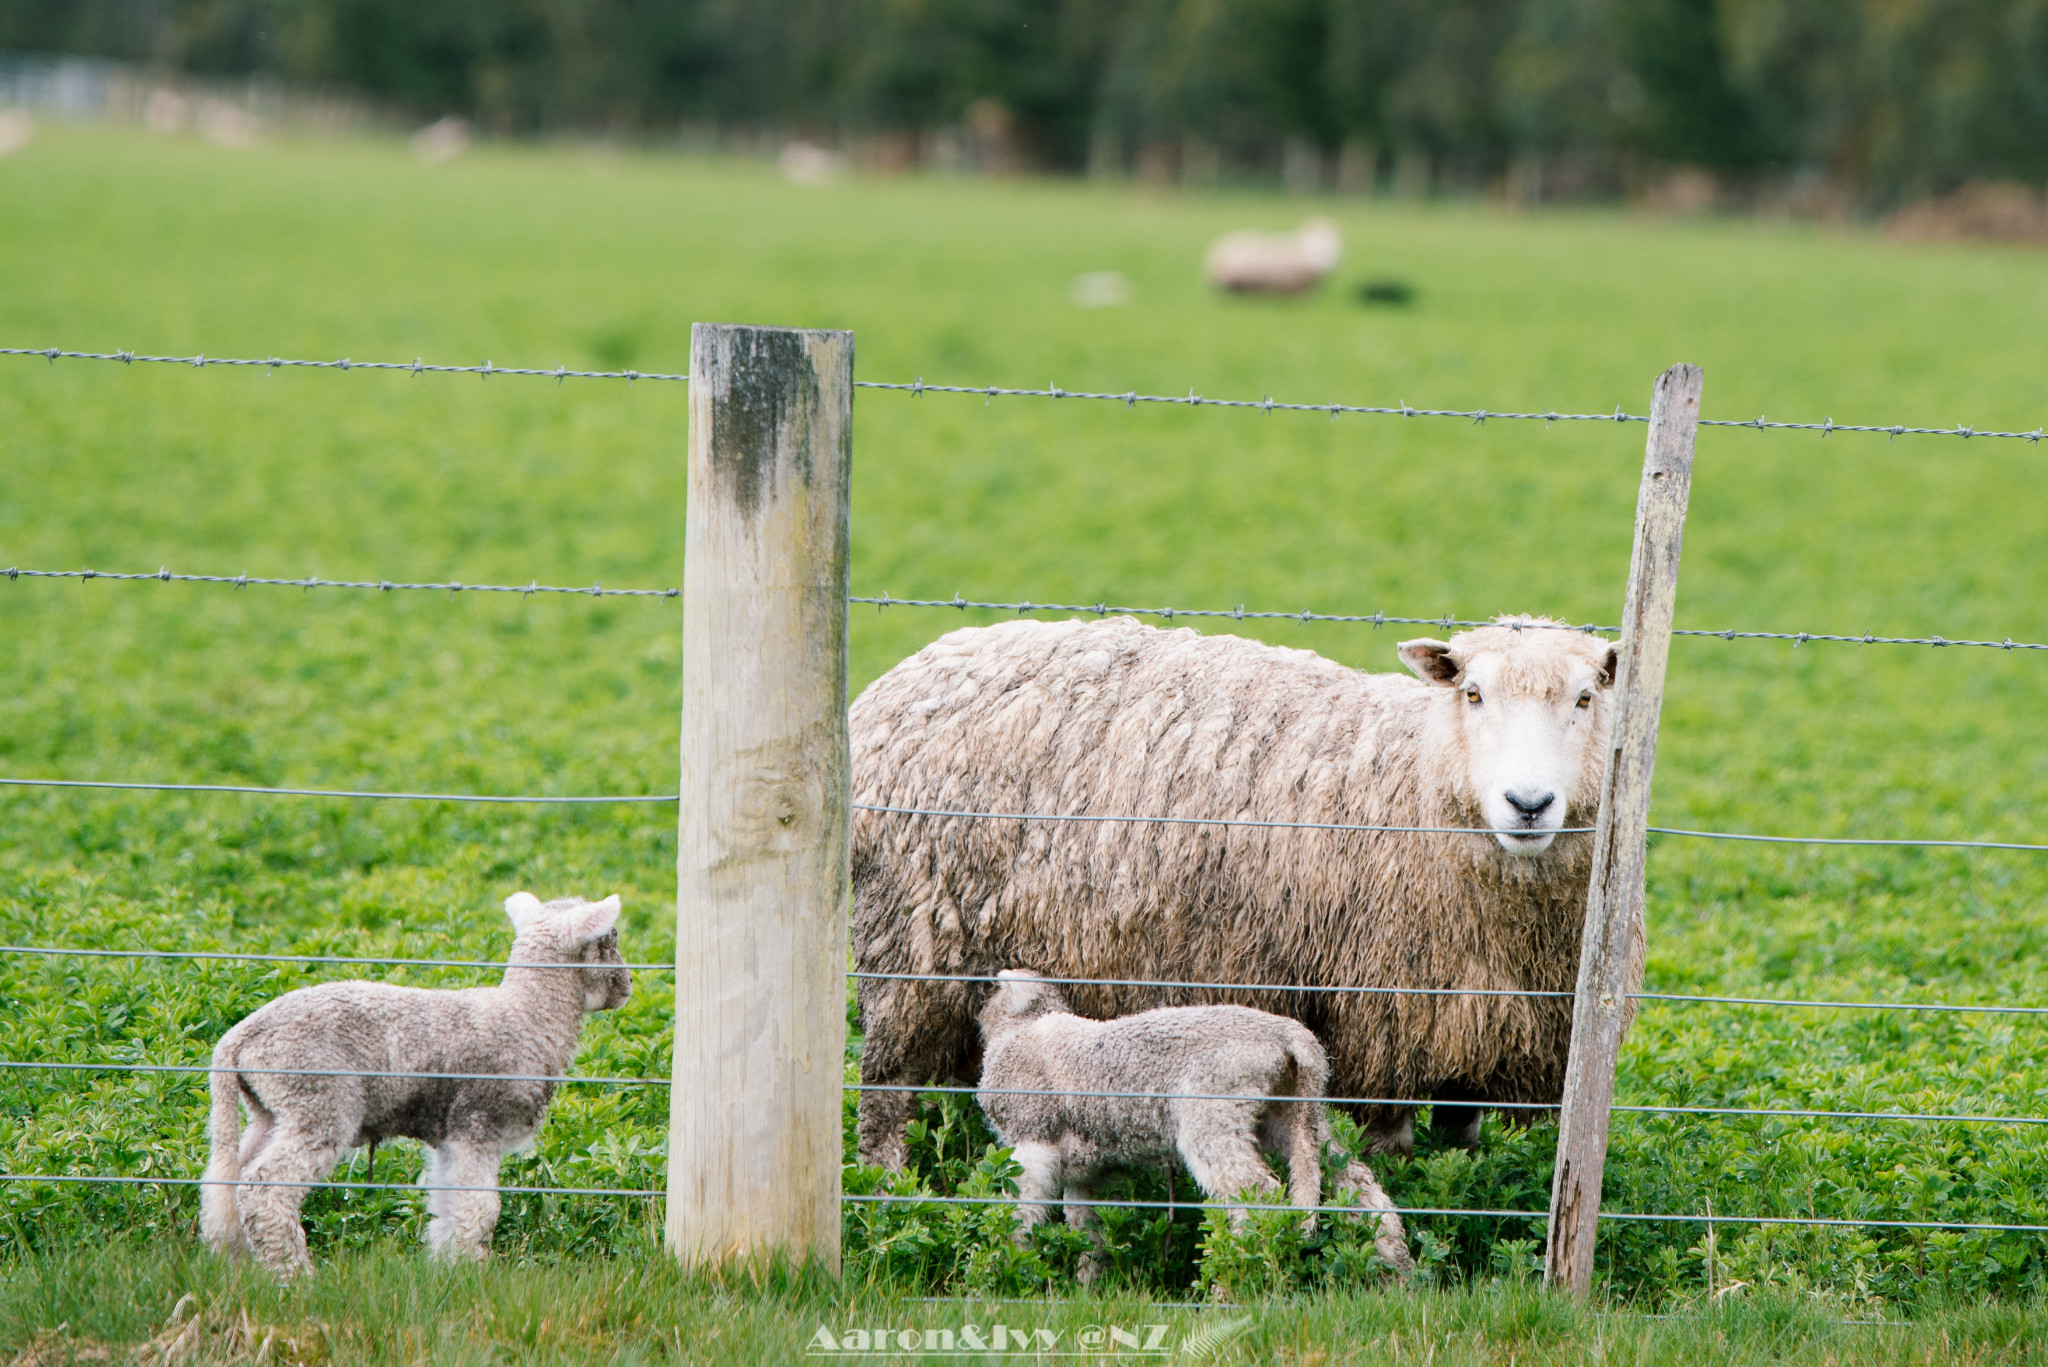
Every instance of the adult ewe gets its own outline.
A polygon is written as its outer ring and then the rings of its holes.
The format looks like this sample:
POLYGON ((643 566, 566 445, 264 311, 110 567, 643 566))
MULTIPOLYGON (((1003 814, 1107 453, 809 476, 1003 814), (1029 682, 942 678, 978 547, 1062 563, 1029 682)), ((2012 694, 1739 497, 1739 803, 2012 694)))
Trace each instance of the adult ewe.
MULTIPOLYGON (((1017 965, 1057 978, 1491 990, 1502 996, 1170 989, 1077 985, 1063 988, 1075 1012, 1102 1020, 1173 1003, 1235 1002, 1303 1020, 1329 1050, 1332 1096, 1439 1099, 1432 1120, 1460 1143, 1475 1143, 1484 1102, 1557 1102, 1569 1045, 1569 1000, 1512 995, 1519 990, 1571 991, 1575 980, 1593 837, 1555 831, 1593 823, 1607 746, 1615 648, 1541 618, 1506 618, 1451 639, 1402 642, 1399 657, 1417 677, 1358 673, 1307 652, 1115 619, 1092 623, 1027 621, 950 633, 874 682, 850 708, 855 803, 936 810, 1461 828, 1473 833, 1376 833, 1123 821, 1013 821, 858 812, 853 831, 853 954, 862 973, 986 975, 1017 965)), ((858 987, 865 1083, 969 1083, 978 1069, 977 1013, 988 985, 863 977, 858 987)), ((907 1094, 862 1092, 857 1136, 863 1161, 902 1166, 907 1094)), ((1412 1108, 1367 1107, 1359 1114, 1380 1153, 1412 1145, 1412 1108)))
POLYGON ((450 990, 420 989, 366 981, 333 982, 295 990, 263 1006, 228 1031, 214 1049, 211 1081, 210 1160, 201 1188, 201 1227, 206 1243, 222 1254, 249 1252, 282 1277, 310 1266, 299 1211, 309 1183, 325 1180, 346 1150, 400 1136, 425 1142, 429 1248, 440 1257, 481 1259, 499 1218, 498 1175, 501 1158, 534 1139, 554 1090, 575 1051, 584 1014, 620 1007, 631 993, 631 977, 618 950, 619 899, 541 901, 522 891, 504 904, 516 933, 501 986, 450 990), (249 1111, 249 1128, 241 1129, 240 1107, 249 1111))

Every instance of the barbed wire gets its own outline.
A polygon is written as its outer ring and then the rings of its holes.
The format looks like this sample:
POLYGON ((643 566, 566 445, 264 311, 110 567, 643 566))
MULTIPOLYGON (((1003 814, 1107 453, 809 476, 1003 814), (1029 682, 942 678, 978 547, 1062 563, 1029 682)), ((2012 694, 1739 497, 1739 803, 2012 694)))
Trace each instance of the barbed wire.
MULTIPOLYGON (((1278 411, 1328 414, 1332 421, 1344 414, 1465 419, 1479 426, 1490 420, 1558 422, 1648 423, 1648 416, 1624 412, 1618 404, 1612 413, 1573 413, 1554 411, 1497 411, 1485 409, 1414 408, 1403 401, 1395 405, 1278 402, 1269 396, 1255 400, 1210 398, 1190 389, 1186 396, 1064 390, 1055 383, 1043 389, 927 384, 919 376, 909 383, 856 382, 856 387, 910 392, 915 396, 926 392, 984 396, 1110 401, 1132 408, 1139 404, 1257 410, 1265 414, 1278 411)), ((2048 432, 2041 427, 2031 431, 1981 430, 1961 423, 1951 429, 1889 424, 1840 424, 1828 417, 1817 423, 1773 421, 1761 414, 1756 419, 1699 419, 1699 426, 1814 431, 1825 437, 1840 432, 1885 434, 1890 438, 1906 435, 1926 435, 2016 439, 2038 444, 2048 432)))
MULTIPOLYGON (((1490 421, 1648 423, 1647 415, 1626 413, 1618 403, 1612 412, 1593 413, 1412 407, 1403 400, 1394 405, 1286 402, 1265 395, 1256 400, 1205 397, 1192 388, 1184 395, 1062 389, 1055 381, 1044 388, 932 384, 917 376, 910 382, 853 381, 853 388, 910 393, 913 397, 934 393, 980 396, 987 402, 997 397, 1114 402, 1133 410, 1139 404, 1183 407, 1326 414, 1333 421, 1343 414, 1464 419, 1478 426, 1490 421)), ((0 355, 41 358, 52 364, 61 359, 144 364, 171 364, 199 369, 216 366, 263 369, 268 373, 281 369, 363 370, 428 374, 466 374, 554 378, 559 383, 569 378, 688 382, 685 373, 571 370, 558 363, 553 367, 504 367, 487 360, 480 365, 426 364, 422 357, 410 362, 367 362, 350 359, 224 358, 204 355, 145 354, 129 350, 96 352, 48 348, 0 348, 0 355)), ((1772 421, 1762 414, 1753 419, 1698 419, 1699 426, 1764 430, 1813 431, 1827 437, 1837 433, 1885 434, 1890 439, 1910 435, 2021 440, 2038 444, 2048 432, 2039 426, 2031 431, 1979 429, 1965 423, 1942 428, 1896 424, 1843 424, 1826 417, 1820 422, 1772 421)))
POLYGON ((503 1195, 566 1195, 620 1197, 665 1197, 665 1190, 559 1186, 531 1187, 428 1185, 423 1182, 398 1183, 339 1180, 299 1181, 274 1181, 237 1178, 231 1180, 162 1176, 103 1175, 0 1172, 0 1181, 21 1183, 185 1186, 276 1187, 298 1189, 333 1189, 411 1192, 433 1191, 456 1192, 488 1192, 503 1195))
POLYGON ((553 368, 503 367, 486 360, 480 365, 428 364, 418 357, 412 362, 374 362, 349 359, 321 360, 276 358, 225 358, 196 353, 192 355, 145 354, 127 350, 108 352, 73 351, 56 348, 0 348, 0 355, 44 358, 51 364, 60 359, 108 361, 126 364, 170 364, 202 369, 209 366, 264 369, 267 373, 282 369, 393 371, 414 374, 476 374, 486 379, 495 376, 520 376, 553 378, 560 382, 569 378, 688 382, 688 374, 644 372, 628 369, 613 371, 570 370, 558 364, 553 368))
POLYGON ((1132 821, 1150 824, 1246 827, 1260 829, 1291 829, 1358 833, 1453 834, 1506 835, 1526 838, 1540 835, 1592 834, 1595 827, 1524 828, 1501 829, 1466 827, 1371 825, 1166 816, 1136 818, 1110 815, 1001 813, 901 807, 887 805, 854 803, 851 809, 864 812, 925 817, 1089 823, 1132 821))
MULTIPOLYGON (((309 965, 500 969, 511 967, 569 969, 593 967, 578 963, 508 963, 502 960, 293 955, 247 952, 0 945, 0 955, 153 960, 242 961, 309 965)), ((1055 985, 1140 987, 1177 990, 1439 996, 1473 996, 1571 999, 1576 993, 1568 990, 1459 988, 1209 982, 1169 980, 1043 977, 1037 980, 1055 985)), ((1634 992, 1628 999, 1686 1004, 2036 1016, 2048 1014, 2048 1007, 1994 1004, 1848 1001, 1634 992)), ((897 973, 848 970, 848 979, 978 983, 1000 982, 995 974, 897 973)), ((639 971, 674 972, 674 963, 629 963, 604 966, 639 971)))
MULTIPOLYGON (((1373 1216, 1510 1218, 1548 1221, 1550 1212, 1475 1208, 1338 1205, 1297 1206, 1244 1201, 1210 1202, 1100 1198, 1072 1199, 1057 1195, 1038 1202, 1012 1196, 949 1196, 883 1193, 846 1193, 840 1198, 847 1203, 988 1205, 995 1206, 1041 1205, 1182 1210, 1246 1210, 1279 1213, 1373 1216)), ((1601 1210, 1597 1217, 1603 1220, 1728 1224, 1796 1225, 1999 1232, 2048 1233, 2048 1224, 2017 1224, 1820 1217, 1798 1217, 1615 1212, 1601 1210)))
MULTIPOLYGON (((1280 1102, 1311 1100, 1330 1105, 1365 1105, 1393 1108, 1469 1107, 1482 1110, 1545 1112, 1559 1110, 1560 1102, 1521 1102, 1447 1098, 1401 1098, 1330 1096, 1305 1097, 1298 1094, 1217 1094, 1166 1092, 999 1088, 975 1086, 860 1083, 843 1085, 846 1092, 875 1092, 1037 1096, 1096 1099, 1280 1102)), ((2048 1117, 1909 1112, 1617 1103, 1607 1107, 1611 1112, 1794 1119, 1830 1119, 2014 1125, 2048 1125, 2048 1117)))
MULTIPOLYGON (((399 1079, 427 1081, 513 1082, 575 1085, 673 1087, 673 1079, 647 1076, 518 1074, 236 1066, 221 1066, 208 1063, 174 1064, 116 1061, 0 1060, 0 1071, 76 1073, 107 1072, 187 1076, 233 1075, 399 1079)), ((843 1083, 843 1092, 1052 1097, 1075 1099, 1253 1102, 1261 1103, 1307 1101, 1332 1105, 1364 1105, 1393 1108, 1471 1107, 1483 1110, 1544 1112, 1558 1109, 1557 1103, 1431 1098, 1408 1098, 1281 1094, 1259 1094, 990 1087, 971 1085, 843 1083)), ((1788 1119, 1824 1119, 2026 1126, 2048 1124, 2048 1117, 1947 1113, 1616 1103, 1608 1109, 1618 1113, 1788 1119)))
MULTIPOLYGON (((1013 1196, 955 1196, 885 1193, 842 1193, 842 1204, 918 1204, 1008 1206, 1035 1205, 1178 1210, 1267 1211, 1274 1213, 1422 1217, 1454 1217, 1548 1220, 1548 1212, 1475 1208, 1338 1205, 1297 1206, 1246 1201, 1218 1202, 1056 1197, 1040 1203, 1013 1196)), ((166 1187, 220 1186, 415 1192, 431 1191, 493 1193, 503 1196, 560 1195, 634 1198, 666 1198, 665 1189, 604 1187, 427 1185, 423 1182, 281 1181, 238 1179, 231 1182, 185 1177, 38 1173, 0 1173, 0 1181, 16 1183, 118 1185, 166 1187)), ((2048 1233, 2048 1225, 1854 1218, 1615 1212, 1600 1211, 1599 1219, 1621 1221, 1917 1229, 1980 1232, 2048 1233)))
POLYGON ((157 959, 215 961, 239 961, 328 965, 503 969, 511 967, 541 969, 625 968, 630 971, 674 971, 675 963, 628 963, 616 964, 509 962, 505 960, 480 960, 312 955, 144 949, 112 949, 7 945, 0 945, 0 955, 10 954, 53 957, 157 959))
MULTIPOLYGON (((1442 629, 1506 626, 1514 630, 1557 630, 1588 635, 1619 636, 1619 626, 1534 620, 1465 619, 1447 613, 1434 617, 1403 616, 1377 612, 1370 614, 1336 614, 1238 609, 1187 609, 1168 606, 1154 608, 1098 603, 1090 604, 1036 603, 1026 599, 1008 602, 964 599, 957 594, 951 599, 896 599, 886 593, 879 596, 849 596, 849 602, 876 606, 878 610, 893 607, 972 609, 1011 612, 1021 615, 1034 612, 1065 612, 1094 615, 1151 616, 1170 621, 1177 617, 1291 621, 1301 623, 1329 623, 1430 626, 1442 629)), ((1674 629, 1673 636, 1725 640, 1783 640, 1798 646, 1814 642, 1941 647, 1959 646, 2009 650, 2048 650, 2048 643, 1939 637, 1886 637, 1867 632, 1857 636, 1829 633, 1694 629, 1674 629)))
MULTIPOLYGON (((671 794, 609 795, 506 795, 322 789, 249 785, 169 783, 0 777, 0 787, 46 787, 64 789, 185 792, 351 799, 509 804, 569 804, 596 805, 676 803, 680 798, 671 794)), ((1322 831, 1338 833, 1488 835, 1532 838, 1537 836, 1590 834, 1594 827, 1525 828, 1435 827, 1272 821, 1171 816, 985 812, 852 803, 851 811, 945 819, 1093 823, 1115 822, 1322 831)), ((2048 844, 1920 838, 1794 836, 1707 831, 1650 826, 1648 833, 1671 837, 1760 843, 1911 848, 1944 848, 2048 852, 2048 844)))
POLYGON ((219 1066, 211 1064, 159 1064, 119 1061, 91 1062, 27 1060, 0 1060, 0 1070, 76 1072, 133 1072, 150 1074, 339 1077, 426 1080, 521 1082, 559 1084, 672 1086, 671 1079, 615 1076, 433 1072, 240 1066, 219 1066))
POLYGON ((415 582, 328 580, 312 576, 301 579, 269 577, 182 574, 162 568, 154 572, 109 572, 90 569, 51 571, 10 567, 1 572, 7 579, 27 578, 204 583, 228 585, 239 589, 254 586, 311 589, 344 589, 389 592, 423 591, 515 594, 529 597, 539 594, 572 595, 597 598, 628 597, 680 598, 681 588, 637 589, 604 588, 601 583, 585 586, 470 584, 457 581, 415 582))
MULTIPOLYGON (((1444 996, 1484 996, 1574 999, 1574 990, 1448 988, 1377 986, 1220 983, 1165 980, 1038 977, 1035 981, 1057 985, 1146 987, 1164 989, 1253 992, 1301 992, 1345 994, 1444 996)), ((1778 1006, 1819 1009, 1905 1010, 1985 1014, 2048 1015, 2048 1007, 1935 1003, 1894 1003, 1722 996, 1639 992, 1624 994, 1628 999, 1694 1004, 1778 1006)), ((1004 980, 994 974, 897 973, 850 970, 846 976, 856 979, 997 983, 1004 980)))
MULTIPOLYGON (((115 572, 90 569, 52 571, 10 567, 0 572, 10 579, 26 578, 203 583, 245 588, 250 586, 400 592, 415 591, 514 594, 530 597, 539 594, 610 597, 680 598, 681 588, 606 589, 599 582, 589 586, 478 584, 449 581, 410 582, 276 577, 183 574, 162 568, 154 572, 115 572)), ((849 603, 889 607, 972 609, 1018 613, 1065 612, 1096 615, 1148 616, 1170 621, 1177 617, 1357 624, 1433 626, 1443 630, 1501 625, 1493 619, 1464 619, 1448 614, 1426 617, 1384 613, 1353 614, 1232 609, 1195 609, 1107 604, 1075 604, 969 600, 956 595, 950 599, 897 599, 885 593, 879 596, 849 595, 849 603)), ((1834 633, 1677 629, 1674 636, 1738 640, 1783 640, 1798 646, 1812 642, 1982 648, 2009 650, 2048 650, 2048 643, 1942 637, 1882 637, 1869 632, 1859 636, 1834 633)), ((1583 634, 1618 635, 1619 627, 1544 621, 1506 622, 1515 630, 1562 630, 1583 634)))
MULTIPOLYGON (((988 600, 895 598, 886 592, 880 595, 849 595, 848 602, 878 608, 904 607, 996 611, 1016 614, 1057 613, 1150 617, 1169 622, 1179 618, 1335 624, 1426 626, 1445 631, 1503 625, 1515 630, 1560 630, 1578 634, 1618 636, 1620 627, 1538 620, 1469 619, 1448 613, 1432 616, 1267 610, 1154 607, 1096 602, 1091 604, 988 600)), ((602 585, 478 584, 450 581, 357 580, 179 573, 163 567, 156 571, 42 570, 12 566, 0 571, 10 581, 23 578, 126 582, 143 581, 221 585, 235 588, 268 587, 393 592, 423 592, 580 596, 600 599, 622 597, 680 599, 680 587, 611 589, 602 585)), ((2048 643, 1939 636, 1906 637, 1833 633, 1679 628, 1672 633, 1678 637, 1791 642, 1795 648, 1810 643, 1980 648, 2048 652, 2048 643)))
POLYGON ((384 800, 514 804, 579 804, 596 805, 677 803, 676 795, 501 795, 317 789, 247 785, 154 783, 111 781, 39 779, 0 777, 0 786, 218 793, 384 800))

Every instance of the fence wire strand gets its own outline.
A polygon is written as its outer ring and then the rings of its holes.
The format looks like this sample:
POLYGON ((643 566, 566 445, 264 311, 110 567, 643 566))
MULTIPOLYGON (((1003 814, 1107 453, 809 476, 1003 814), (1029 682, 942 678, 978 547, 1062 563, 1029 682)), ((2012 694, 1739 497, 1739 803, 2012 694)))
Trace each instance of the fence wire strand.
MULTIPOLYGON (((575 1085, 673 1087, 672 1079, 646 1076, 513 1074, 265 1067, 224 1067, 206 1063, 172 1064, 119 1061, 0 1060, 0 1070, 23 1072, 90 1072, 188 1076, 229 1075, 328 1077, 537 1083, 575 1085)), ((948 1085, 846 1083, 843 1092, 987 1096, 1027 1096, 1114 1100, 1204 1101, 1265 1103, 1310 1100, 1327 1105, 1365 1105, 1394 1108, 1472 1107, 1483 1110, 1544 1112, 1557 1110, 1557 1103, 1410 1098, 1221 1093, 1012 1088, 948 1085)), ((1852 1120, 2005 1125, 2048 1125, 2048 1117, 1971 1114, 1617 1103, 1609 1109, 1618 1113, 1715 1117, 1852 1120)))
MULTIPOLYGON (((983 812, 852 803, 852 811, 926 818, 1075 823, 1124 823, 1379 834, 1503 835, 1520 838, 1593 833, 1594 827, 1561 827, 1553 829, 1397 826, 1140 815, 983 812)), ((527 805, 596 805, 676 803, 677 794, 599 795, 505 795, 314 789, 310 788, 30 778, 0 776, 0 787, 43 787, 65 789, 186 792, 322 798, 527 805)), ((1923 838, 1794 836, 1708 831, 1650 826, 1648 833, 1679 838, 1801 845, 1976 849, 2048 853, 2048 844, 1923 838)))
MULTIPOLYGON (((1419 408, 1402 401, 1389 405, 1279 401, 1267 395, 1257 399, 1212 398, 1191 389, 1185 394, 1068 390, 1053 382, 1044 388, 934 384, 915 376, 911 382, 853 381, 854 388, 908 393, 915 397, 930 393, 967 396, 1108 402, 1134 409, 1138 405, 1324 414, 1334 421, 1343 414, 1460 419, 1479 426, 1490 420, 1554 423, 1648 423, 1648 416, 1624 412, 1618 403, 1612 412, 1583 413, 1555 411, 1419 408)), ((686 373, 572 370, 558 363, 552 367, 501 367, 488 360, 478 365, 426 364, 422 357, 410 362, 367 362, 350 359, 224 358, 205 355, 146 354, 130 350, 95 352, 48 347, 34 348, 0 348, 0 355, 42 358, 52 365, 60 359, 143 364, 167 364, 199 369, 214 366, 261 369, 269 373, 282 369, 402 372, 412 374, 465 374, 553 378, 559 383, 569 378, 688 382, 686 373)), ((2048 429, 2018 430, 1980 429, 1961 422, 1952 427, 1838 423, 1829 416, 1818 422, 1773 421, 1762 413, 1753 419, 1698 419, 1699 427, 1819 432, 1824 439, 1836 433, 1884 434, 1890 439, 1909 435, 2018 440, 2037 445, 2048 433, 2048 429)))
POLYGON ((117 362, 124 364, 169 364, 201 369, 208 367, 255 368, 271 372, 281 369, 406 372, 412 374, 475 374, 485 379, 495 376, 518 376, 552 378, 560 382, 569 378, 687 382, 688 374, 644 372, 629 369, 614 371, 571 370, 559 364, 551 368, 497 366, 488 359, 479 365, 428 364, 422 358, 409 362, 377 362, 348 359, 322 360, 278 358, 225 358, 196 353, 191 355, 147 354, 126 350, 107 352, 74 351, 55 348, 0 348, 0 355, 42 358, 52 364, 61 359, 117 362))
MULTIPOLYGON (((1035 613, 1151 617, 1170 622, 1178 618, 1337 624, 1424 626, 1446 631, 1504 624, 1516 630, 1559 630, 1588 635, 1617 636, 1619 627, 1551 621, 1472 619, 1446 613, 1434 617, 1375 613, 1321 613, 1310 610, 1203 609, 1112 604, 1102 600, 1092 604, 992 600, 896 598, 884 595, 849 595, 848 602, 882 609, 898 607, 994 611, 1023 615, 1035 613)), ((235 588, 268 587, 393 592, 423 592, 577 596, 601 599, 618 597, 680 599, 680 587, 611 589, 602 585, 476 584, 459 581, 358 580, 176 573, 163 566, 158 571, 42 570, 11 566, 0 571, 8 580, 31 579, 212 584, 235 588)), ((1679 628, 1673 636, 1723 640, 1787 641, 1797 647, 1811 643, 2048 651, 2048 643, 1928 635, 1918 637, 1831 633, 1679 628)))

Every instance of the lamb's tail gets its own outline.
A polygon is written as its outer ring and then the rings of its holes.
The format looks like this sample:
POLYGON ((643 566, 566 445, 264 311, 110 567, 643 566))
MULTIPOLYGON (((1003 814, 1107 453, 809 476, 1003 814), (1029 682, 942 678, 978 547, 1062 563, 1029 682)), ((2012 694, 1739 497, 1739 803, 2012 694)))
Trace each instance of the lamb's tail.
POLYGON ((201 1231, 205 1242, 219 1254, 233 1254, 241 1248, 242 1232, 235 1185, 240 1176, 241 1117, 239 1108, 240 1076, 233 1068, 229 1040, 224 1038, 213 1054, 214 1070, 209 1077, 211 1103, 209 1121, 210 1159, 201 1188, 201 1231))

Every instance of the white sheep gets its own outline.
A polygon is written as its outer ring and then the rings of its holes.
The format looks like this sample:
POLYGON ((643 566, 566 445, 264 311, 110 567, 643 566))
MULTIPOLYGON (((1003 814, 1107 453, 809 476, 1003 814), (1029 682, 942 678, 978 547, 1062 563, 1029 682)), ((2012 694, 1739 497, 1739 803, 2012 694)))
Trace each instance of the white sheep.
POLYGON ((544 903, 522 891, 504 903, 516 933, 501 986, 453 990, 418 989, 365 981, 326 983, 293 991, 265 1005, 230 1029, 214 1049, 210 1117, 211 1158, 202 1187, 202 1236, 220 1254, 250 1253, 283 1277, 310 1266, 298 1213, 309 1183, 325 1180, 348 1150, 401 1136, 426 1143, 427 1243, 436 1256, 482 1258, 499 1217, 498 1174, 501 1158, 534 1139, 556 1084, 572 1058, 584 1014, 619 1007, 631 993, 631 979, 618 950, 616 895, 595 903, 573 898, 544 903), (504 1075, 528 1080, 424 1077, 419 1074, 504 1075), (251 1124, 242 1131, 241 1106, 247 1106, 251 1124))
MULTIPOLYGON (((1446 641, 1408 640, 1398 650, 1411 675, 1362 674, 1307 652, 1114 618, 1100 622, 1016 622, 952 632, 875 681, 849 709, 855 802, 941 815, 863 811, 854 821, 852 943, 863 1028, 862 1082, 898 1086, 972 1081, 980 1046, 975 1018, 987 990, 973 983, 880 975, 987 975, 1021 963, 1057 978, 1323 987, 1332 992, 1107 985, 1065 989, 1078 1013, 1101 1020, 1164 1005, 1232 1001, 1304 1020, 1327 1049, 1335 1095, 1438 1102, 1431 1120, 1460 1143, 1475 1144, 1485 1104, 1558 1102, 1566 1065, 1593 839, 1559 829, 1591 826, 1599 802, 1617 657, 1610 644, 1538 618, 1508 618, 1446 641), (971 820, 946 812, 1171 818, 1167 822, 971 820), (1310 829, 1322 825, 1406 828, 1384 833, 1310 829)), ((906 1093, 873 1089, 859 1098, 861 1160, 901 1170, 906 1093)), ((1412 1146, 1410 1106, 1360 1107, 1375 1152, 1412 1146)), ((1641 924, 1632 927, 1631 982, 1641 981, 1641 924)))
MULTIPOLYGON (((1307 1027, 1287 1018, 1231 1004, 1162 1008, 1105 1022, 1073 1015, 1059 989, 1032 971, 1005 970, 979 1017, 985 1053, 977 1100, 1020 1166, 1020 1240, 1049 1215, 1049 1202, 1086 1203, 1093 1178, 1110 1168, 1180 1160, 1211 1201, 1229 1201, 1246 1192, 1269 1196, 1281 1189, 1260 1153, 1282 1155, 1289 1165, 1287 1189, 1292 1205, 1312 1210, 1321 1204, 1322 1155, 1330 1135, 1322 1103, 1329 1069, 1324 1050, 1307 1027)), ((1339 1183, 1381 1214, 1377 1248, 1401 1272, 1413 1269, 1399 1220, 1369 1169, 1354 1160, 1339 1183)), ((1094 1233, 1092 1206, 1068 1203, 1066 1221, 1094 1233)), ((1247 1213, 1240 1207, 1229 1214, 1233 1227, 1243 1229, 1247 1213)), ((1083 1280, 1092 1279, 1093 1259, 1083 1262, 1083 1280)))
POLYGON ((1323 217, 1308 218, 1292 233, 1233 231, 1218 238, 1208 249, 1204 263, 1205 276, 1211 285, 1235 293, 1300 294, 1313 288, 1335 268, 1342 255, 1342 239, 1334 223, 1323 217))

